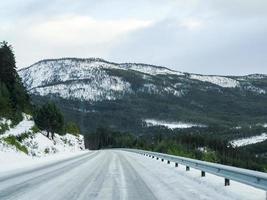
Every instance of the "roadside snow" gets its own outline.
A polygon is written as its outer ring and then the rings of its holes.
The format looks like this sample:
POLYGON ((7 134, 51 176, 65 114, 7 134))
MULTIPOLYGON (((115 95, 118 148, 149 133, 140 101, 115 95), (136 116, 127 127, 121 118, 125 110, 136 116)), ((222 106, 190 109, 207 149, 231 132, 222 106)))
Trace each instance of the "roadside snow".
POLYGON ((249 137, 250 138, 244 138, 231 141, 230 144, 232 144, 233 147, 239 147, 248 145, 253 144, 259 143, 264 141, 267 140, 267 135, 266 133, 262 133, 261 135, 249 137))
POLYGON ((28 165, 34 162, 40 162, 43 160, 53 160, 57 158, 66 157, 69 155, 79 154, 85 150, 84 139, 82 135, 75 136, 71 134, 59 135, 55 133, 54 140, 47 137, 45 132, 39 132, 35 133, 31 130, 34 125, 34 121, 32 120, 30 115, 23 114, 24 119, 16 126, 12 128, 10 127, 4 134, 0 135, 0 170, 8 170, 11 168, 21 167, 24 163, 28 165), (25 138, 21 141, 15 141, 26 148, 29 154, 27 154, 19 150, 13 145, 6 143, 4 139, 10 136, 18 136, 25 133, 27 134, 25 138))
POLYGON ((153 119, 147 119, 145 120, 144 120, 148 127, 149 126, 164 126, 170 129, 174 129, 178 128, 180 129, 196 127, 206 127, 205 125, 189 123, 179 122, 172 122, 160 121, 153 119))
POLYGON ((48 164, 52 162, 62 160, 68 158, 74 157, 79 155, 87 153, 88 151, 67 152, 63 152, 49 156, 38 158, 40 157, 32 157, 20 152, 14 152, 16 151, 10 152, 4 152, 0 150, 0 164, 1 162, 0 169, 0 173, 2 173, 10 171, 17 170, 30 167, 36 167, 41 165, 48 164))
POLYGON ((79 137, 69 134, 63 135, 63 136, 56 134, 55 133, 54 140, 50 139, 52 138, 48 138, 44 135, 46 134, 45 132, 41 132, 41 133, 34 134, 33 136, 26 139, 22 141, 22 144, 27 147, 30 156, 41 157, 42 157, 53 154, 64 152, 73 152, 80 151, 85 149, 83 136, 77 136, 79 137))

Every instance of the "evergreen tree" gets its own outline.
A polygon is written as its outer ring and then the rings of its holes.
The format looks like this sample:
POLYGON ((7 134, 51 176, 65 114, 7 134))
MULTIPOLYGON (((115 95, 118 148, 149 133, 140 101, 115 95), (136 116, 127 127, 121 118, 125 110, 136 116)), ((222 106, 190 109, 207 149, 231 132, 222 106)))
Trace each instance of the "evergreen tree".
POLYGON ((0 81, 6 84, 9 89, 12 89, 17 78, 16 65, 15 58, 12 47, 10 45, 9 46, 7 42, 4 41, 0 43, 0 81))
POLYGON ((23 86, 19 77, 16 70, 16 66, 15 57, 13 51, 12 46, 8 45, 6 41, 0 43, 0 108, 0 114, 5 117, 12 118, 14 122, 19 122, 22 118, 21 112, 30 112, 31 107, 28 94, 23 86))
POLYGON ((65 127, 65 131, 66 133, 70 133, 76 136, 80 134, 80 130, 77 124, 73 122, 68 122, 65 127))
POLYGON ((10 117, 12 116, 9 116, 12 112, 10 100, 10 95, 9 91, 4 83, 0 82, 0 116, 10 117))
POLYGON ((36 124, 39 128, 41 130, 45 130, 47 133, 47 137, 49 137, 51 132, 52 139, 54 139, 54 134, 55 132, 59 133, 63 133, 64 125, 64 120, 63 116, 61 112, 56 106, 54 103, 48 103, 44 105, 35 113, 35 119, 34 119, 36 124))

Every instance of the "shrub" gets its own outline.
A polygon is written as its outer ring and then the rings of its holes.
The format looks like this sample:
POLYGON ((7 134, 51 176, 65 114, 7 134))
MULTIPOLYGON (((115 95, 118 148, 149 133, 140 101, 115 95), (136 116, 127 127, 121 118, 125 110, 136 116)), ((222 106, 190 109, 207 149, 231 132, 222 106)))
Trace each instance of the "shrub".
POLYGON ((38 133, 40 131, 38 127, 35 125, 31 128, 31 131, 34 133, 38 133))
POLYGON ((16 149, 25 153, 26 154, 28 154, 28 152, 27 148, 23 145, 22 145, 18 142, 16 137, 14 136, 9 136, 5 138, 4 137, 4 141, 8 144, 16 147, 16 149))

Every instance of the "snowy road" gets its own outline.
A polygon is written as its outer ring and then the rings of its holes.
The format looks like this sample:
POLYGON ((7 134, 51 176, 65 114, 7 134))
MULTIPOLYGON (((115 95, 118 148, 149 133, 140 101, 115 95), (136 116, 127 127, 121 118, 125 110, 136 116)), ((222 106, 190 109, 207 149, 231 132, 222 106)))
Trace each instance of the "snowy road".
POLYGON ((59 161, 36 168, 27 169, 14 172, 10 172, 0 176, 0 200, 27 200, 31 199, 38 200, 92 200, 97 199, 101 200, 110 199, 117 200, 121 199, 144 200, 162 199, 166 200, 187 199, 225 200, 234 199, 264 199, 265 192, 246 186, 232 182, 230 187, 223 187, 223 179, 210 175, 201 179, 199 172, 194 169, 187 173, 183 167, 175 168, 172 163, 169 165, 160 161, 129 152, 125 152, 117 150, 103 150, 101 151, 92 151, 63 161, 59 161))

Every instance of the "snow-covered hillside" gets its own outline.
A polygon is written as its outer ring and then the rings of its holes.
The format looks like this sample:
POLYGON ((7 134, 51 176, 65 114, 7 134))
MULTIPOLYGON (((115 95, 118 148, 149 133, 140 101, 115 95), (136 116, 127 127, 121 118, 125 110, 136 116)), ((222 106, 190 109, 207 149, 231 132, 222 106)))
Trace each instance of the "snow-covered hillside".
MULTIPOLYGON (((122 98, 127 94, 132 94, 138 91, 151 94, 168 95, 173 95, 177 97, 181 97, 191 90, 189 83, 199 81, 199 85, 206 83, 213 84, 208 89, 211 87, 234 88, 239 88, 256 93, 265 94, 265 89, 257 87, 251 84, 248 80, 254 80, 258 77, 264 77, 259 75, 255 76, 251 75, 246 77, 235 77, 214 76, 190 74, 180 72, 163 67, 145 64, 131 63, 123 63, 121 64, 109 62, 99 58, 77 59, 79 58, 66 58, 62 59, 53 59, 40 61, 27 68, 22 69, 18 72, 23 81, 28 91, 32 94, 43 96, 52 95, 66 99, 72 99, 90 101, 114 100, 122 98), (159 76, 164 78, 159 82, 159 76), (137 83, 138 89, 135 88, 137 83)), ((203 89, 206 90, 205 86, 203 89)))
POLYGON ((234 88, 239 86, 239 82, 233 79, 225 77, 216 76, 212 76, 196 75, 193 74, 189 76, 191 77, 189 78, 199 80, 205 82, 209 82, 213 84, 218 85, 222 87, 229 88, 234 88))
MULTIPOLYGON (((65 156, 69 154, 73 154, 85 150, 84 140, 82 135, 75 136, 71 134, 62 135, 55 134, 54 140, 47 138, 45 132, 38 131, 34 125, 31 116, 23 114, 24 118, 21 122, 14 127, 10 127, 10 122, 9 125, 9 129, 0 135, 0 164, 5 163, 3 164, 8 165, 11 163, 21 162, 23 160, 30 160, 39 158, 50 157, 58 154, 65 156)), ((6 123, 7 120, 2 119, 0 124, 6 123)))

